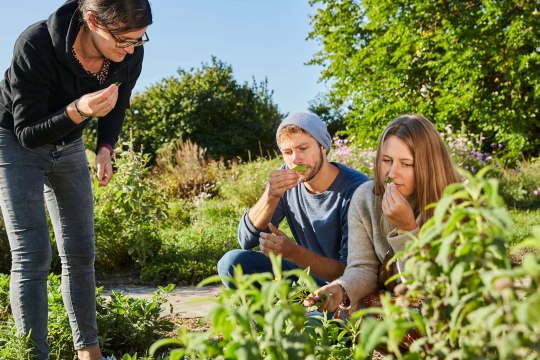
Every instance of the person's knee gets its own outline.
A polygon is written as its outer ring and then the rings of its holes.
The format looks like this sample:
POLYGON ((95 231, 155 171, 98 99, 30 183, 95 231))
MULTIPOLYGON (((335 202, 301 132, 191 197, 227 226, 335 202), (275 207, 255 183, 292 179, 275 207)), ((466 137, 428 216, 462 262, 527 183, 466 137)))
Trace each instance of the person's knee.
POLYGON ((29 249, 14 249, 11 251, 12 259, 12 266, 11 270, 17 272, 40 272, 48 273, 50 270, 50 266, 52 259, 52 251, 50 246, 46 247, 29 249))
POLYGON ((234 269, 239 262, 239 252, 242 252, 242 250, 232 250, 224 254, 218 262, 217 266, 218 274, 222 277, 226 276, 233 277, 234 273, 234 269))

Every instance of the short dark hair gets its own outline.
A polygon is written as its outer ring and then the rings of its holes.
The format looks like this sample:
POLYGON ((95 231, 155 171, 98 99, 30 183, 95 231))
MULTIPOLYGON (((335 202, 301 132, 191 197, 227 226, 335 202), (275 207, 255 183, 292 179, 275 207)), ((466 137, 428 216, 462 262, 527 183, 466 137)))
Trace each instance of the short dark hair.
POLYGON ((117 33, 123 33, 144 28, 152 24, 152 14, 150 4, 148 0, 79 0, 79 12, 84 22, 86 12, 92 11, 99 25, 105 27, 110 31, 117 33))

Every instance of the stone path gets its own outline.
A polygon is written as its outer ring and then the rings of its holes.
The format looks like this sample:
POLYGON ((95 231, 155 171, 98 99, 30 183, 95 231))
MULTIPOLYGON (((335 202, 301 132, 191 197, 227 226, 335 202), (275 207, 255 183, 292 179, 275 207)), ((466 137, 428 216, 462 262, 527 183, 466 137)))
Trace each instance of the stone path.
MULTIPOLYGON (((206 316, 215 303, 208 299, 215 299, 219 294, 221 285, 213 285, 200 288, 193 286, 177 286, 168 296, 168 304, 163 305, 163 314, 168 316, 171 312, 169 304, 172 305, 172 313, 183 318, 197 318, 206 316)), ((113 289, 134 298, 151 299, 151 292, 156 291, 158 287, 126 285, 116 285, 112 286, 104 286, 103 295, 108 296, 113 289)))

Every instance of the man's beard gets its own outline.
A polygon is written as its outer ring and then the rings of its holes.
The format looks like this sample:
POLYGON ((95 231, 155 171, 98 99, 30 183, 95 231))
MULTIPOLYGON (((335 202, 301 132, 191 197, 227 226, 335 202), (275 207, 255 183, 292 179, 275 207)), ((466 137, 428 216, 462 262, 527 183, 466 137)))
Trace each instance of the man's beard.
POLYGON ((324 158, 323 157, 322 150, 323 149, 319 148, 320 153, 319 160, 316 162, 314 167, 310 170, 308 174, 306 174, 306 178, 299 181, 303 182, 308 182, 312 180, 320 171, 322 167, 324 158))

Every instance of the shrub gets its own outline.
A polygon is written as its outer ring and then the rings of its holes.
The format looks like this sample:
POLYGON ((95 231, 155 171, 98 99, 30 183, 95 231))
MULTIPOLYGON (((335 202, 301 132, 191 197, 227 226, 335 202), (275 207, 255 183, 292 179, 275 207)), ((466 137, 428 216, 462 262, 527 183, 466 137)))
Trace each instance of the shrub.
POLYGON ((527 161, 522 161, 517 169, 507 169, 499 168, 494 170, 492 175, 498 178, 501 184, 501 193, 507 205, 514 208, 525 209, 540 209, 540 158, 527 161))
POLYGON ((371 178, 373 175, 373 165, 375 160, 376 150, 369 146, 365 148, 354 143, 354 137, 347 139, 342 139, 338 137, 333 137, 333 150, 329 155, 329 160, 341 163, 362 172, 371 178))
POLYGON ((134 152, 132 142, 128 142, 127 148, 117 147, 115 163, 117 170, 115 175, 107 187, 100 187, 94 182, 95 223, 96 243, 96 266, 101 271, 117 271, 121 269, 132 269, 135 265, 142 266, 158 253, 162 241, 159 236, 160 221, 166 217, 167 201, 166 197, 148 176, 149 171, 146 165, 148 161, 148 155, 134 152))
MULTIPOLYGON (((502 197, 498 194, 498 182, 484 177, 488 169, 484 168, 475 176, 464 173, 467 182, 449 186, 435 208, 434 216, 422 228, 418 239, 407 244, 405 253, 396 256, 407 256, 405 276, 407 288, 397 303, 391 303, 388 295, 381 297, 382 307, 361 310, 346 322, 329 321, 324 317, 306 317, 306 309, 299 303, 315 286, 305 272, 298 270, 281 274, 279 260, 272 257, 274 275, 268 273, 243 276, 240 267, 236 270, 234 278, 227 280, 234 284, 235 289, 223 289, 208 317, 212 324, 212 331, 208 333, 188 333, 185 329, 180 331, 178 338, 160 340, 151 347, 151 354, 162 346, 178 347, 170 352, 170 359, 194 358, 366 358, 375 349, 383 349, 393 358, 401 359, 440 358, 534 358, 540 349, 540 318, 536 309, 540 306, 540 255, 533 253, 525 254, 522 265, 512 266, 507 255, 504 238, 508 235, 511 225, 502 197), (399 347, 403 337, 414 325, 419 329, 421 336, 405 355, 399 347), (421 315, 406 306, 419 298, 423 299, 421 315), (291 276, 300 278, 299 283, 292 285, 291 276)), ((534 230, 536 238, 524 242, 519 246, 540 250, 540 226, 534 230)), ((205 280, 202 284, 220 281, 218 275, 205 280)))
POLYGON ((13 318, 9 318, 6 322, 0 319, 0 359, 5 360, 30 360, 32 359, 30 343, 31 344, 29 336, 24 337, 17 334, 13 318))
POLYGON ((0 323, 6 321, 11 313, 10 304, 9 298, 10 300, 9 290, 10 276, 5 274, 0 274, 0 323))
MULTIPOLYGON (((160 287, 152 295, 152 299, 135 299, 113 291, 109 298, 102 296, 102 288, 97 288, 97 317, 101 348, 104 352, 113 353, 118 356, 125 353, 136 353, 145 354, 152 343, 172 330, 172 324, 162 316, 163 307, 165 303, 167 294, 173 289, 173 284, 164 288, 160 287)), ((49 339, 51 359, 63 360, 77 358, 73 345, 71 329, 66 311, 63 303, 60 284, 61 279, 59 275, 51 274, 48 279, 49 321, 49 339)), ((17 335, 11 314, 7 319, 0 317, 0 358, 8 360, 30 359, 30 342, 29 337, 22 337, 17 335)), ((0 278, 0 306, 5 307, 8 303, 4 295, 9 283, 9 276, 3 274, 0 278)), ((127 357, 132 360, 137 357, 127 357)))
POLYGON ((214 199, 200 199, 197 206, 193 205, 190 208, 190 225, 185 227, 179 226, 162 231, 162 236, 164 240, 163 245, 157 257, 142 269, 141 276, 143 280, 155 283, 169 282, 194 284, 207 277, 216 273, 216 264, 226 251, 237 247, 237 225, 242 211, 219 198, 214 199))
MULTIPOLYGON (((401 299, 402 306, 422 297, 422 323, 420 327, 425 336, 415 342, 407 356, 413 358, 485 358, 489 359, 512 358, 532 358, 540 348, 539 319, 535 310, 540 304, 540 258, 531 254, 526 255, 522 265, 512 267, 508 258, 504 238, 508 235, 511 223, 502 198, 498 193, 497 180, 484 178, 487 167, 474 176, 464 174, 469 183, 452 185, 447 188, 443 197, 436 206, 434 216, 422 227, 418 240, 408 242, 405 253, 407 257, 404 276, 407 280, 408 291, 401 299)), ((398 305, 385 302, 382 311, 387 314, 396 314, 404 310, 398 305)), ((399 351, 386 345, 386 350, 398 358, 404 358, 399 351)), ((380 335, 382 339, 389 338, 386 332, 380 335)), ((398 318, 394 327, 400 323, 398 318)))
POLYGON ((308 37, 316 40, 320 46, 310 63, 322 66, 321 80, 326 80, 331 87, 328 96, 333 108, 346 108, 345 121, 347 134, 374 141, 387 123, 397 116, 411 112, 424 114, 440 127, 450 123, 457 127, 465 123, 470 130, 483 135, 491 142, 504 144, 502 159, 511 162, 517 160, 524 154, 528 157, 538 156, 540 147, 538 102, 540 94, 540 59, 538 52, 540 33, 540 20, 538 14, 538 1, 429 1, 425 0, 397 1, 392 0, 358 1, 311 0, 310 4, 315 8, 311 20, 312 30, 308 37))
POLYGON ((172 330, 172 324, 162 316, 163 307, 168 293, 174 289, 173 284, 166 287, 161 287, 152 294, 152 299, 135 299, 122 294, 121 292, 113 291, 108 299, 101 295, 102 288, 98 290, 97 317, 101 347, 104 352, 114 354, 118 357, 122 354, 145 354, 152 343, 172 330))
POLYGON ((494 165, 496 167, 500 165, 495 161, 496 154, 504 145, 492 143, 489 145, 490 151, 486 152, 482 149, 486 147, 484 143, 485 138, 482 134, 478 135, 472 132, 468 132, 464 126, 458 131, 454 131, 452 125, 446 124, 445 131, 440 134, 448 147, 455 163, 459 167, 464 169, 474 174, 484 167, 488 164, 494 165))
MULTIPOLYGON (((274 276, 270 273, 254 274, 243 276, 240 267, 236 269, 234 278, 228 280, 235 285, 235 289, 222 289, 214 307, 208 316, 212 325, 211 333, 188 333, 186 329, 180 330, 178 338, 161 340, 155 343, 150 350, 150 355, 163 346, 175 346, 170 355, 170 359, 197 358, 250 359, 268 358, 273 359, 299 359, 332 358, 332 345, 340 336, 340 331, 335 323, 323 320, 322 326, 314 319, 306 319, 306 310, 301 303, 306 293, 315 289, 315 282, 306 272, 298 269, 281 273, 281 258, 272 257, 274 276), (309 326, 310 321, 317 322, 316 326, 309 326), (291 279, 299 279, 295 284, 291 279)), ((201 282, 200 286, 214 282, 221 282, 218 275, 201 282)), ((351 354, 350 350, 345 347, 337 346, 336 351, 351 354)), ((341 338, 345 342, 349 338, 341 338)))
POLYGON ((192 198, 201 194, 207 194, 210 196, 214 194, 216 184, 221 177, 225 169, 223 161, 208 160, 206 156, 206 149, 200 147, 196 144, 188 140, 186 141, 178 140, 172 145, 166 145, 158 150, 155 169, 158 173, 158 177, 157 181, 160 186, 166 189, 170 189, 171 194, 175 197, 186 198, 192 198))
POLYGON ((189 140, 208 150, 209 154, 215 158, 233 159, 237 156, 247 159, 250 152, 254 154, 275 149, 275 130, 281 117, 276 105, 272 101, 272 93, 266 81, 239 84, 234 78, 232 67, 213 57, 210 64, 204 64, 198 69, 178 70, 178 74, 164 79, 132 98, 131 106, 126 113, 126 128, 132 129, 135 136, 136 147, 143 146, 146 152, 154 155, 157 149, 178 139, 189 140))
POLYGON ((262 158, 258 158, 254 161, 243 163, 232 163, 230 169, 218 185, 218 190, 221 197, 234 206, 247 209, 254 205, 261 196, 265 189, 268 182, 269 176, 272 171, 277 169, 283 164, 283 160, 279 158, 274 158, 268 159, 262 158))

